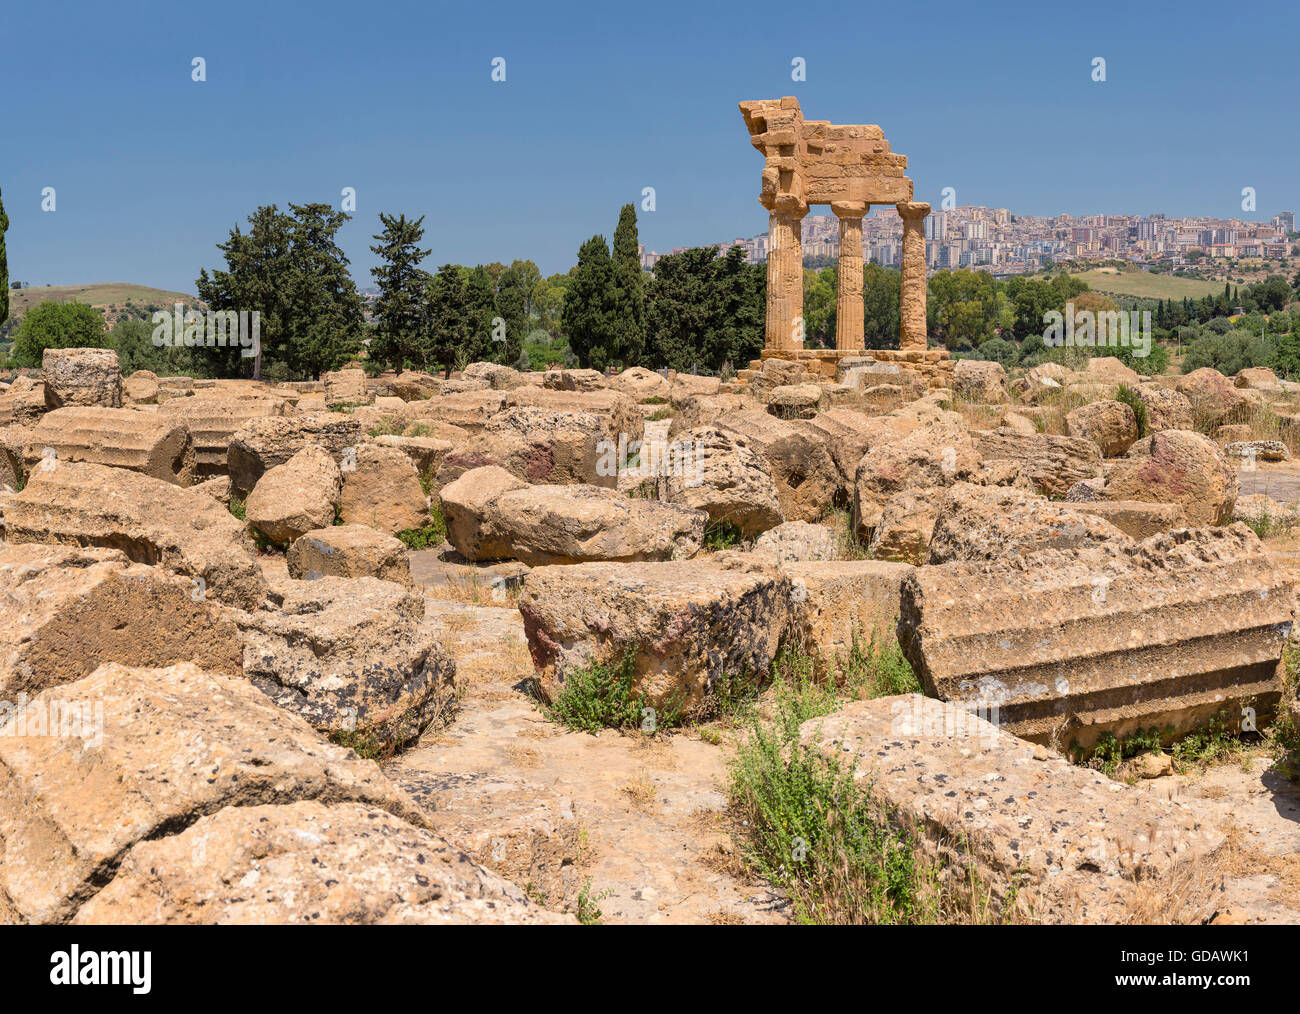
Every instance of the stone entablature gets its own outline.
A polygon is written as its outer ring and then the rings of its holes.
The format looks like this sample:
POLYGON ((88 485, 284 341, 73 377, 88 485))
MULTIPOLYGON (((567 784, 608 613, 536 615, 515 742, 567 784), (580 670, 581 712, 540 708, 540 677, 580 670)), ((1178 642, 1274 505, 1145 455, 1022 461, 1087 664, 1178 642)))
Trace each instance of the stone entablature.
POLYGON ((913 182, 905 176, 907 156, 892 153, 879 125, 838 125, 823 121, 805 121, 796 97, 777 100, 753 100, 739 103, 753 146, 766 156, 759 200, 770 213, 765 347, 766 351, 795 351, 803 348, 801 222, 812 204, 829 204, 840 223, 836 348, 840 353, 864 349, 862 290, 862 219, 873 204, 894 204, 903 220, 900 350, 926 349, 926 277, 923 221, 930 205, 913 201, 913 182))

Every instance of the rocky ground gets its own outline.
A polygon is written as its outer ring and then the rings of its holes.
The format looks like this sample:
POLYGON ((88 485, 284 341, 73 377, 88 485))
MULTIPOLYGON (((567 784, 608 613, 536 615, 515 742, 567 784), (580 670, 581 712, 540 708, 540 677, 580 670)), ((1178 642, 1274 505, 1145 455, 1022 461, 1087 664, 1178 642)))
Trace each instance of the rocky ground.
POLYGON ((754 364, 734 382, 642 370, 524 373, 482 362, 451 378, 345 370, 293 385, 121 375, 112 351, 50 350, 43 371, 0 390, 0 617, 13 639, 0 655, 0 920, 11 922, 758 923, 799 921, 1294 922, 1300 919, 1300 802, 1293 664, 1300 389, 1260 370, 1144 379, 1113 358, 1018 372, 928 352, 754 364))

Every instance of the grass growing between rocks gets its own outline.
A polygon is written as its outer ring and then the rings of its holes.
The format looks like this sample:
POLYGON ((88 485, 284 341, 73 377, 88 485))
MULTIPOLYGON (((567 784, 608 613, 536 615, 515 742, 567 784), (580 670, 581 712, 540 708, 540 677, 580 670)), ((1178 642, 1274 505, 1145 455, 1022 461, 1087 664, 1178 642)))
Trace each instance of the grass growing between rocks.
MULTIPOLYGON (((995 921, 996 915, 990 891, 970 873, 942 869, 924 854, 902 816, 877 800, 855 776, 854 764, 823 755, 816 741, 801 741, 800 728, 805 722, 834 712, 850 695, 891 693, 898 687, 914 688, 916 676, 901 671, 906 661, 883 648, 856 650, 857 658, 839 669, 840 679, 814 680, 815 662, 809 655, 789 649, 776 663, 771 708, 766 716, 757 714, 730 767, 728 794, 732 816, 743 831, 743 857, 748 870, 789 894, 797 922, 820 924, 902 924, 995 921)), ((1014 906, 1014 888, 1008 892, 1007 908, 1014 906)))
POLYGON ((828 515, 836 535, 838 551, 837 558, 846 561, 858 561, 873 559, 869 546, 857 536, 854 526, 851 511, 843 508, 833 508, 828 515))
POLYGON ((1243 729, 1243 708, 1251 705, 1249 700, 1215 714, 1201 727, 1172 740, 1172 729, 1147 728, 1121 738, 1105 732, 1089 751, 1071 743, 1068 753, 1073 762, 1096 769, 1113 778, 1125 778, 1129 770, 1126 763, 1144 753, 1170 756, 1172 772, 1180 774, 1220 765, 1238 763, 1247 765, 1262 753, 1273 756, 1275 769, 1293 780, 1300 778, 1300 734, 1289 714, 1286 702, 1294 697, 1300 676, 1300 653, 1288 645, 1284 653, 1285 665, 1284 689, 1274 721, 1266 728, 1258 731, 1243 729))
POLYGON ((557 723, 573 730, 595 733, 607 728, 627 730, 638 729, 648 734, 682 725, 681 707, 671 701, 654 709, 647 709, 643 697, 633 694, 637 648, 630 644, 619 661, 594 661, 566 672, 562 688, 545 707, 548 716, 557 723))
POLYGON ((739 547, 744 541, 739 528, 731 522, 721 521, 708 523, 705 528, 702 543, 703 548, 712 551, 716 551, 739 547))
POLYGON ((439 693, 430 705, 420 709, 410 708, 391 720, 353 730, 338 730, 329 734, 328 740, 335 745, 350 748, 361 758, 384 763, 407 747, 416 743, 426 732, 444 728, 453 722, 460 706, 464 688, 458 685, 439 693))
POLYGON ((1145 404, 1136 390, 1128 385, 1120 384, 1117 389, 1116 400, 1128 406, 1134 413, 1138 438, 1140 439, 1148 435, 1149 431, 1148 412, 1145 404))
POLYGON ((433 497, 429 507, 429 523, 419 529, 407 529, 397 533, 396 537, 409 549, 418 550, 439 547, 445 542, 447 533, 445 520, 442 513, 440 501, 433 497))

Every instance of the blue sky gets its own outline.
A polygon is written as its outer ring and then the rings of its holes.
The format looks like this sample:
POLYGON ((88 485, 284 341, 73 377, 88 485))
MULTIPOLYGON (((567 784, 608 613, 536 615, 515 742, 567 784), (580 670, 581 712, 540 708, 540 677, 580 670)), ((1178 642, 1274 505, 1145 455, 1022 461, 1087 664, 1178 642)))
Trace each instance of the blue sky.
POLYGON ((655 250, 765 232, 766 214, 756 201, 762 158, 749 144, 737 101, 795 94, 808 118, 881 124, 895 151, 908 155, 917 198, 938 204, 942 187, 955 187, 957 200, 1033 214, 1120 212, 1239 215, 1242 187, 1256 188, 1259 219, 1300 204, 1300 135, 1295 128, 1300 69, 1295 47, 1300 18, 1294 3, 1153 5, 714 3, 368 3, 9 3, 0 16, 0 92, 6 99, 5 129, 0 137, 0 187, 9 216, 9 276, 39 285, 126 281, 192 292, 199 268, 220 264, 215 246, 260 203, 339 202, 342 187, 356 188, 357 212, 340 235, 359 285, 369 287, 378 211, 426 216, 429 266, 531 257, 545 273, 568 270, 580 243, 596 231, 611 237, 620 206, 654 186, 657 210, 639 213, 641 239, 655 250), (56 188, 57 211, 41 212, 41 189, 56 188), (192 58, 206 59, 207 81, 191 81, 192 58), (491 81, 491 60, 506 59, 506 82, 491 81), (1095 56, 1107 59, 1105 83, 1090 79, 1095 56), (807 80, 790 80, 794 57, 806 59, 807 80))

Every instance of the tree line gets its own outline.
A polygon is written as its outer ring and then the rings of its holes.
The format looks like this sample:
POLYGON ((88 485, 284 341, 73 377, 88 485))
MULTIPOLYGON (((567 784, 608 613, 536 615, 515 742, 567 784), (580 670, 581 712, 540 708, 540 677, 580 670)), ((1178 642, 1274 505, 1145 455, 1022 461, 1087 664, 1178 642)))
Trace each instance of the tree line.
MULTIPOLYGON (((360 359, 369 369, 418 370, 448 373, 480 359, 532 370, 554 364, 601 369, 639 365, 712 373, 756 359, 764 344, 766 266, 747 263, 742 248, 697 247, 659 258, 651 273, 641 270, 635 206, 622 207, 611 243, 598 233, 580 245, 572 269, 545 278, 532 260, 473 265, 445 263, 433 271, 425 269, 424 219, 381 213, 371 249, 379 261, 372 270, 377 296, 368 312, 336 236, 351 216, 322 203, 260 206, 217 247, 225 266, 201 270, 195 286, 199 300, 212 310, 261 312, 261 356, 254 362, 204 344, 158 347, 151 339, 151 307, 135 307, 109 334, 95 310, 76 304, 41 304, 25 314, 15 336, 13 362, 38 367, 45 346, 104 345, 117 348, 124 368, 215 377, 252 373, 274 380, 304 379, 360 359)), ((958 354, 1025 365, 1046 355, 1042 337, 1045 315, 1073 302, 1078 310, 1152 309, 1156 340, 1183 346, 1204 338, 1202 353, 1226 361, 1261 358, 1260 348, 1271 348, 1279 365, 1291 359, 1274 337, 1291 333, 1290 320, 1270 322, 1287 304, 1300 282, 1277 276, 1197 300, 1112 300, 1064 272, 999 280, 984 270, 939 270, 928 282, 927 322, 930 341, 958 354), (1236 307, 1264 317, 1261 329, 1223 326, 1236 307)), ((862 267, 866 348, 898 346, 900 273, 869 262, 862 267)), ((838 266, 833 262, 803 271, 805 347, 834 348, 838 266)), ((4 213, 0 203, 0 279, 4 279, 4 213)), ((1135 363, 1148 372, 1160 363, 1135 363)))

